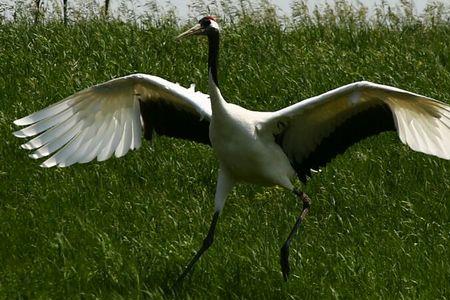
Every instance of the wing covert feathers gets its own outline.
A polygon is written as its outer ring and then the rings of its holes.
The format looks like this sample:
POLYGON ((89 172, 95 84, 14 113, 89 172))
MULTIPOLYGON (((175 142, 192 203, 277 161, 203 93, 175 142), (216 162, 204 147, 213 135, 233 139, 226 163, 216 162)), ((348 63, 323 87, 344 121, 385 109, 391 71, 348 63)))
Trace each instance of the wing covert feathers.
POLYGON ((58 166, 64 167, 77 163, 86 163, 96 158, 100 162, 113 156, 120 157, 126 154, 129 150, 138 149, 141 145, 142 128, 140 101, 159 103, 165 103, 175 110, 194 115, 193 119, 197 118, 198 122, 202 119, 209 121, 211 114, 210 102, 207 95, 195 91, 192 87, 188 89, 158 77, 142 74, 134 74, 109 81, 83 90, 59 102, 23 118, 13 121, 16 126, 28 126, 13 133, 20 138, 34 137, 22 145, 22 148, 35 151, 29 156, 35 159, 53 155, 40 165, 46 167, 58 166))
POLYGON ((369 136, 390 130, 396 130, 401 141, 414 150, 446 159, 450 159, 450 106, 436 100, 393 87, 366 82, 357 82, 336 89, 315 97, 307 99, 274 113, 273 118, 269 123, 275 124, 280 121, 285 125, 285 129, 276 135, 276 140, 286 153, 300 178, 305 181, 310 174, 310 169, 316 169, 323 166, 338 154, 343 152, 354 143, 369 136))

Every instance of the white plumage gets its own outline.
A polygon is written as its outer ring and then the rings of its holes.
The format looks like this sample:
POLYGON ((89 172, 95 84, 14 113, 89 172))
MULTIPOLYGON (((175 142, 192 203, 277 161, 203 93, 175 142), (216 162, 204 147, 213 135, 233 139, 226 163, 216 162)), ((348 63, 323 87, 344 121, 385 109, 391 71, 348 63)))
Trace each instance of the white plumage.
MULTIPOLYGON (((302 159, 313 151, 318 142, 332 133, 339 124, 356 114, 378 105, 387 104, 394 118, 395 124, 400 140, 416 151, 436 156, 445 159, 450 159, 450 107, 446 104, 427 97, 389 86, 364 81, 350 84, 330 91, 321 95, 307 99, 274 113, 269 124, 281 121, 289 122, 290 126, 286 131, 283 147, 288 153, 295 153, 297 159, 302 159)), ((380 119, 386 123, 388 120, 380 119)))
MULTIPOLYGON (((14 124, 27 127, 13 133, 16 137, 24 138, 39 135, 21 146, 28 150, 38 149, 30 156, 35 159, 44 157, 56 152, 56 154, 42 164, 43 167, 60 166, 68 166, 77 163, 85 163, 97 158, 100 162, 109 158, 114 154, 117 158, 125 155, 129 150, 138 149, 141 144, 142 129, 140 117, 139 99, 145 97, 150 101, 162 101, 161 97, 181 109, 194 110, 199 114, 199 118, 211 119, 211 107, 208 95, 188 89, 158 77, 144 74, 133 74, 106 82, 81 91, 57 103, 23 118, 16 120, 14 124)), ((366 82, 357 82, 302 101, 286 108, 272 113, 264 113, 242 110, 241 118, 247 121, 257 117, 255 128, 268 129, 271 134, 278 134, 277 123, 284 122, 291 125, 285 129, 285 140, 282 147, 289 152, 294 152, 299 160, 311 152, 320 140, 331 133, 340 122, 369 107, 385 103, 392 111, 400 140, 414 150, 446 159, 450 159, 450 109, 448 105, 430 98, 393 87, 366 82)))
POLYGON ((117 158, 125 155, 129 150, 138 149, 141 144, 142 129, 140 117, 139 99, 145 98, 149 101, 160 101, 161 97, 166 101, 171 101, 178 106, 196 111, 201 117, 210 119, 211 113, 208 96, 192 89, 188 89, 158 77, 142 74, 134 74, 106 82, 81 91, 53 105, 14 122, 18 126, 30 125, 24 129, 14 132, 15 136, 23 138, 39 135, 21 146, 28 150, 37 149, 29 156, 36 159, 56 153, 41 164, 42 168, 56 166, 65 167, 77 163, 85 163, 97 158, 98 161, 104 161, 114 154, 117 158))
POLYGON ((310 170, 319 168, 351 145, 368 136, 389 130, 396 130, 401 141, 414 150, 450 160, 450 106, 430 98, 396 88, 364 81, 349 84, 274 112, 256 112, 226 102, 218 89, 217 66, 219 39, 219 28, 214 17, 204 17, 198 25, 179 36, 196 35, 206 35, 209 40, 209 96, 195 91, 193 87, 188 89, 158 77, 142 74, 136 74, 114 79, 79 92, 47 108, 15 121, 16 125, 27 127, 14 133, 18 138, 35 137, 21 146, 25 149, 34 151, 30 156, 35 159, 52 155, 40 165, 46 167, 58 166, 65 167, 77 163, 85 163, 95 159, 102 162, 112 156, 121 157, 129 151, 140 147, 143 131, 145 138, 150 139, 154 133, 183 138, 212 145, 220 165, 215 198, 215 211, 211 226, 202 246, 178 279, 183 279, 195 263, 212 243, 217 219, 222 210, 227 196, 236 183, 243 182, 282 186, 296 193, 303 200, 304 208, 281 251, 280 261, 285 280, 289 274, 288 251, 291 240, 309 209, 310 201, 307 195, 294 189, 292 180, 295 175, 304 182, 311 175, 310 170))

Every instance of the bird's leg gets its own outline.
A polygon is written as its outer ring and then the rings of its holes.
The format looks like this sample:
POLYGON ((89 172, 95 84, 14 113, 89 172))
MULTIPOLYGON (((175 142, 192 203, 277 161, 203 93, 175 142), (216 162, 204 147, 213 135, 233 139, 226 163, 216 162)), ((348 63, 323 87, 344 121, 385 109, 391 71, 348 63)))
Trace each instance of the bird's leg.
POLYGON ((225 203, 226 198, 229 192, 231 191, 235 184, 235 181, 221 168, 218 173, 218 179, 215 196, 215 212, 213 216, 209 230, 207 235, 203 241, 202 245, 195 255, 188 264, 181 275, 177 279, 174 285, 175 288, 179 286, 187 275, 192 269, 195 264, 200 258, 202 255, 213 243, 215 230, 218 219, 221 212, 225 203))
POLYGON ((311 201, 309 197, 303 191, 294 190, 294 193, 301 199, 303 204, 301 214, 297 218, 296 222, 289 235, 282 247, 280 251, 280 262, 284 280, 287 281, 290 272, 289 259, 289 248, 291 241, 293 237, 296 233, 302 222, 305 218, 310 209, 311 201))
POLYGON ((216 211, 213 216, 211 224, 207 235, 203 241, 201 248, 198 251, 185 268, 183 272, 177 279, 174 286, 178 286, 192 269, 195 264, 200 258, 205 251, 212 245, 214 237, 214 234, 218 218, 221 212, 217 211, 216 211))

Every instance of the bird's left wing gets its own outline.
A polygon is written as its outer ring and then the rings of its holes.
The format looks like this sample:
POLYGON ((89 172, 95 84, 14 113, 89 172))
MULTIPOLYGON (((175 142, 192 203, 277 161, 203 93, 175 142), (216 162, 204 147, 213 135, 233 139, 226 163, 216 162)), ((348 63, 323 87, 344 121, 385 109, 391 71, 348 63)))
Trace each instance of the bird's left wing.
POLYGON ((142 128, 146 138, 150 139, 153 131, 162 134, 209 143, 208 130, 211 113, 209 96, 199 92, 195 92, 193 87, 188 89, 159 77, 142 74, 133 74, 90 87, 44 109, 28 116, 14 121, 16 125, 28 127, 15 132, 14 135, 21 138, 36 136, 21 147, 30 150, 37 149, 29 156, 36 159, 54 154, 40 165, 44 167, 58 166, 63 167, 78 163, 88 162, 96 158, 99 162, 110 158, 113 154, 117 157, 123 156, 130 150, 139 148, 141 144, 142 128), (195 130, 188 131, 194 125, 195 130))
POLYGON ((381 132, 391 130, 397 130, 400 140, 416 151, 433 155, 446 159, 450 159, 450 106, 436 100, 393 87, 366 82, 357 82, 336 89, 315 97, 305 100, 274 113, 268 123, 275 133, 275 138, 289 158, 301 180, 306 181, 306 176, 310 176, 310 169, 317 169, 327 163, 338 154, 344 152, 348 147, 362 139, 381 132))

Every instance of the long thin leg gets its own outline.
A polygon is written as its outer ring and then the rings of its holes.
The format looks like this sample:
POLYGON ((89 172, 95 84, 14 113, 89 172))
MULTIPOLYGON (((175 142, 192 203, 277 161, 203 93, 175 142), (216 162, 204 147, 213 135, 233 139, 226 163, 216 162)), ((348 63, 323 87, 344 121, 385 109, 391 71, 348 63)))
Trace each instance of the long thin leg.
POLYGON ((212 245, 214 237, 214 234, 218 218, 220 214, 220 212, 216 211, 213 216, 211 224, 207 235, 203 241, 203 243, 201 247, 185 268, 183 272, 177 279, 174 285, 176 287, 182 282, 187 275, 192 269, 195 264, 200 258, 205 251, 212 245))
POLYGON ((282 247, 280 251, 280 262, 284 280, 287 281, 290 272, 289 259, 289 248, 291 241, 293 237, 296 233, 302 222, 305 218, 310 209, 311 201, 309 197, 302 191, 294 190, 294 192, 302 201, 303 205, 301 214, 297 218, 296 222, 289 235, 282 247))
POLYGON ((195 264, 200 258, 207 249, 213 244, 214 234, 218 218, 222 210, 225 203, 226 198, 228 194, 232 189, 235 184, 235 182, 227 173, 224 169, 220 168, 218 174, 218 178, 215 197, 215 212, 213 216, 211 224, 207 235, 205 238, 201 247, 185 268, 183 272, 177 279, 174 285, 174 288, 178 287, 182 282, 187 275, 192 269, 195 264))

